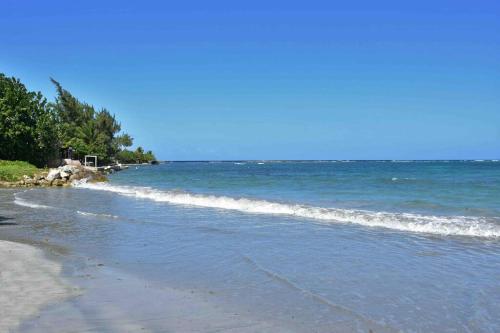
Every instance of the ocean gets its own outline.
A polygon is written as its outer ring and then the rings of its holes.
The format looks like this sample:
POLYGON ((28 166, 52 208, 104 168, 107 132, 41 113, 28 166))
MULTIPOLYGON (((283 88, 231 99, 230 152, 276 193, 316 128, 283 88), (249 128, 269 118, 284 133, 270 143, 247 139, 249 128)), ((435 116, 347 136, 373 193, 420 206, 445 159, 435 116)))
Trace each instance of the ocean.
MULTIPOLYGON (((500 161, 230 161, 224 162, 173 162, 152 166, 132 166, 128 170, 111 175, 108 183, 82 183, 73 188, 2 191, 1 196, 23 225, 19 232, 32 235, 39 240, 47 239, 81 256, 98 259, 107 267, 124 272, 156 286, 200 293, 215 307, 232 311, 256 322, 270 322, 268 331, 313 332, 500 332, 500 170, 500 161)), ((158 313, 159 309, 145 306, 139 320, 158 313)), ((98 320, 95 314, 87 313, 86 321, 98 320)), ((152 331, 161 331, 161 327, 152 325, 152 331)), ((102 331, 113 331, 111 326, 102 331)))

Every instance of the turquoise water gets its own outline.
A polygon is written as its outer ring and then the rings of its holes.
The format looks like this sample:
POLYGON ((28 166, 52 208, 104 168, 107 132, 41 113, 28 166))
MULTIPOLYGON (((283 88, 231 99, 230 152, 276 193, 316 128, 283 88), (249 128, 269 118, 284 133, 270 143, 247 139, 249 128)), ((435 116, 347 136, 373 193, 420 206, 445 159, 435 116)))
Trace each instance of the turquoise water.
POLYGON ((39 238, 56 235, 59 243, 94 257, 99 256, 107 264, 158 284, 184 289, 209 290, 214 304, 299 332, 367 331, 372 328, 375 332, 496 332, 500 331, 500 195, 500 163, 493 161, 370 161, 256 162, 176 162, 153 166, 140 166, 112 175, 108 184, 81 184, 75 188, 58 190, 40 189, 16 193, 14 199, 39 238))
POLYGON ((235 162, 170 163, 153 168, 141 168, 113 176, 111 185, 125 185, 129 188, 100 188, 130 195, 145 196, 157 201, 271 214, 296 215, 318 221, 342 222, 399 229, 408 231, 477 236, 500 236, 500 162, 434 162, 430 161, 412 162, 400 162, 381 161, 375 162, 325 161, 319 162, 235 162), (297 205, 303 206, 302 212, 297 210, 297 205), (160 191, 155 192, 141 187, 160 191))

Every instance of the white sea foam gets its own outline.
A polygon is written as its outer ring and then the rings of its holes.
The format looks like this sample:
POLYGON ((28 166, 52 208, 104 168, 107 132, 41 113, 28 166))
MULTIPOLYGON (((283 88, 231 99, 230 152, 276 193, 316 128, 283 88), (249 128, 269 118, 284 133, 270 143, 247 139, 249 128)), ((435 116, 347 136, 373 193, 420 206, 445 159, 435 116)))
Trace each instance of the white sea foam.
POLYGON ((118 216, 109 214, 104 214, 88 212, 77 210, 77 214, 84 216, 97 217, 111 218, 115 219, 119 218, 118 216))
POLYGON ((402 178, 395 177, 391 178, 392 181, 405 180, 416 180, 416 178, 410 177, 404 177, 402 178))
POLYGON ((168 203, 239 211, 247 213, 285 215, 311 219, 328 223, 351 223, 371 227, 380 227, 412 232, 437 234, 496 238, 500 237, 500 226, 490 219, 481 217, 453 216, 438 216, 403 213, 376 212, 372 211, 326 208, 295 204, 287 204, 262 200, 221 196, 193 194, 184 192, 162 191, 144 187, 119 186, 108 184, 101 184, 83 183, 76 186, 80 188, 114 192, 122 195, 168 203))
POLYGON ((53 207, 45 205, 34 203, 21 198, 16 194, 14 196, 15 198, 14 203, 20 206, 22 206, 37 209, 52 209, 53 207))

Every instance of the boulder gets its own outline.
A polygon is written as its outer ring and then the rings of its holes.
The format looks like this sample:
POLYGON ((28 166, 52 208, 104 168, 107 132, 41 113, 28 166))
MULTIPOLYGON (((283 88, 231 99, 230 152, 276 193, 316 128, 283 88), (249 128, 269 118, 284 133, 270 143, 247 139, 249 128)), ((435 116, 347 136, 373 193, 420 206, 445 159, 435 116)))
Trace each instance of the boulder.
POLYGON ((68 178, 72 175, 71 174, 70 172, 67 172, 63 170, 64 171, 60 171, 60 177, 63 178, 68 178))
POLYGON ((77 168, 77 167, 70 165, 67 165, 60 167, 60 170, 67 173, 74 173, 77 168))
POLYGON ((61 177, 60 174, 60 170, 58 169, 51 169, 48 174, 46 178, 48 181, 52 181, 61 177))

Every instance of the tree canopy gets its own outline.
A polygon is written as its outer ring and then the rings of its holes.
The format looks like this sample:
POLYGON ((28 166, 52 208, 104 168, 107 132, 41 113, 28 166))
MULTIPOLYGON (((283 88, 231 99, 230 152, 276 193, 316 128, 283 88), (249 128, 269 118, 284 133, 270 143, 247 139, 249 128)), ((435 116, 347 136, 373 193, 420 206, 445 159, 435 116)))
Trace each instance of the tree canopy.
POLYGON ((135 151, 131 151, 127 149, 124 149, 118 152, 116 156, 117 160, 118 160, 124 163, 143 163, 150 162, 156 160, 155 156, 154 155, 151 151, 144 152, 143 148, 139 146, 135 151))
POLYGON ((47 164, 58 155, 58 129, 56 119, 56 115, 40 92, 30 92, 26 88, 18 79, 6 77, 5 75, 0 73, 0 159, 13 160, 24 160, 39 166, 43 166, 47 164))
POLYGON ((50 161, 59 158, 61 149, 72 148, 80 158, 88 154, 97 155, 100 163, 109 163, 117 160, 121 162, 148 162, 156 159, 150 150, 146 154, 140 146, 133 152, 134 158, 130 160, 127 148, 133 146, 133 139, 129 134, 121 133, 121 125, 113 114, 106 109, 96 110, 93 105, 80 101, 68 91, 63 88, 60 83, 51 78, 52 83, 56 86, 57 97, 53 103, 48 103, 40 92, 31 92, 17 79, 7 77, 0 73, 0 159, 28 161, 38 166, 46 166, 50 161))

